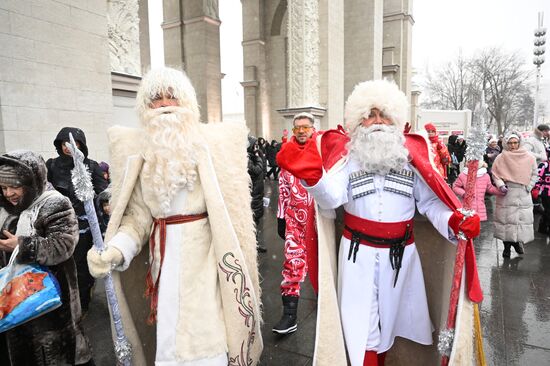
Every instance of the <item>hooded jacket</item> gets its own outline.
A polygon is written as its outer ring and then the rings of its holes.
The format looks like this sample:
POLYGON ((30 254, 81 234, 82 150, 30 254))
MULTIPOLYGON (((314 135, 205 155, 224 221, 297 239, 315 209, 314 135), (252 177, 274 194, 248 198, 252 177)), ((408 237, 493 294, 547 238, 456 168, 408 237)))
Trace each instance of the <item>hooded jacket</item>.
POLYGON ((260 155, 255 151, 255 147, 257 144, 257 140, 252 137, 249 137, 249 145, 247 149, 248 157, 248 170, 251 180, 251 194, 252 198, 251 205, 253 212, 254 221, 258 222, 264 213, 263 201, 264 193, 264 182, 265 172, 263 160, 260 155))
POLYGON ((521 143, 521 147, 528 151, 534 155, 536 159, 537 165, 545 161, 547 161, 547 157, 545 145, 543 139, 543 135, 541 131, 535 128, 532 134, 528 138, 522 139, 521 143))
MULTIPOLYGON (((60 286, 62 305, 56 309, 6 332, 7 344, 11 365, 46 365, 79 364, 87 362, 91 357, 89 342, 84 335, 81 323, 81 313, 73 252, 78 238, 78 226, 74 211, 68 199, 55 191, 46 191, 46 167, 42 157, 32 152, 20 150, 0 156, 0 165, 11 165, 15 168, 23 183, 24 197, 17 210, 13 210, 13 205, 0 195, 0 221, 2 225, 10 214, 21 217, 28 208, 33 211, 30 222, 33 234, 27 234, 20 224, 15 233, 18 237, 19 252, 16 262, 23 263, 36 263, 47 267, 56 278, 60 286)), ((0 259, 0 266, 5 266, 10 253, 2 252, 0 259)))
POLYGON ((86 144, 86 138, 84 133, 81 129, 73 127, 64 127, 59 132, 53 143, 59 155, 57 158, 49 159, 46 164, 48 170, 47 179, 57 191, 69 198, 79 220, 80 229, 85 229, 89 226, 86 220, 83 219, 85 212, 83 203, 79 201, 75 194, 75 190, 71 180, 71 171, 74 167, 73 158, 63 153, 62 146, 63 142, 69 141, 69 135, 71 132, 74 138, 80 145, 79 149, 83 152, 85 158, 84 163, 88 168, 92 176, 92 181, 95 193, 98 194, 107 188, 109 182, 103 178, 103 172, 96 161, 88 158, 88 148, 86 144))

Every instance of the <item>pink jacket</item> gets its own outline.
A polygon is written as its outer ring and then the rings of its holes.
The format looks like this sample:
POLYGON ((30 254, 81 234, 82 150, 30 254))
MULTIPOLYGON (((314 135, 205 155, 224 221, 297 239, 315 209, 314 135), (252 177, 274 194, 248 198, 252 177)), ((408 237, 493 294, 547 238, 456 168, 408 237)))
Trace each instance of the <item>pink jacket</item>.
MULTIPOLYGON (((484 201, 485 193, 496 195, 502 195, 502 193, 492 184, 489 176, 487 173, 485 168, 479 168, 477 174, 476 186, 473 207, 479 216, 481 221, 486 221, 487 219, 486 207, 484 201)), ((462 199, 465 193, 467 174, 467 170, 460 173, 457 179, 453 184, 452 188, 455 193, 462 199)))

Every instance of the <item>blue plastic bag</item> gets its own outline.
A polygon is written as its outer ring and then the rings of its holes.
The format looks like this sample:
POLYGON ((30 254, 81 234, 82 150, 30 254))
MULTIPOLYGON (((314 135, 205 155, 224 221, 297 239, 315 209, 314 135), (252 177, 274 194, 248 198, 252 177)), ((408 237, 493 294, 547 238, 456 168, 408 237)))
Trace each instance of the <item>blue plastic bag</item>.
POLYGON ((0 332, 3 332, 35 318, 55 309, 61 305, 61 291, 58 283, 54 275, 49 272, 46 268, 37 264, 19 264, 15 262, 18 250, 17 246, 11 256, 9 265, 0 270, 0 332))

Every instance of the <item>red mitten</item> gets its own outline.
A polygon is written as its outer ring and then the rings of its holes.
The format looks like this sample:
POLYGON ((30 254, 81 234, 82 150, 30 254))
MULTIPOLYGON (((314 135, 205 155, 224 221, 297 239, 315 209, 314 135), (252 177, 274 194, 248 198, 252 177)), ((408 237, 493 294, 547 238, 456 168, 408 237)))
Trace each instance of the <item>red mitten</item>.
POLYGON ((310 186, 315 185, 321 178, 323 173, 322 166, 322 161, 317 148, 315 138, 312 138, 303 145, 298 144, 293 136, 290 141, 282 145, 281 151, 277 154, 276 159, 279 166, 288 171, 297 178, 302 179, 310 186))
POLYGON ((480 234, 480 217, 476 214, 466 217, 458 211, 456 211, 451 215, 448 224, 457 236, 460 230, 468 238, 472 239, 476 237, 480 234))
POLYGON ((403 133, 406 134, 408 134, 410 131, 412 127, 412 125, 408 122, 407 121, 404 127, 403 133))
POLYGON ((537 200, 539 196, 540 192, 538 187, 536 187, 531 190, 531 193, 533 200, 537 200))

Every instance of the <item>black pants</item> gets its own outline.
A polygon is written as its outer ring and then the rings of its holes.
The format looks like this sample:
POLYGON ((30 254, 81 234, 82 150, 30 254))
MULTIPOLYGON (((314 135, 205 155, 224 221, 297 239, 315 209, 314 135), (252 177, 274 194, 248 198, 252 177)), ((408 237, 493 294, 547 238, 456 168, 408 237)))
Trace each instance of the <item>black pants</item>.
POLYGON ((74 256, 77 272, 78 283, 81 306, 83 312, 87 311, 91 297, 91 290, 95 282, 95 280, 90 274, 87 261, 87 253, 93 245, 93 239, 90 231, 83 234, 80 234, 78 242, 75 249, 74 256))
POLYGON ((550 229, 550 197, 546 194, 545 194, 540 197, 542 205, 544 209, 539 224, 539 228, 541 227, 547 231, 550 229))
POLYGON ((278 177, 278 176, 280 169, 278 166, 272 166, 270 170, 266 173, 266 177, 269 178, 271 174, 272 176, 273 174, 273 178, 275 181, 278 177))

